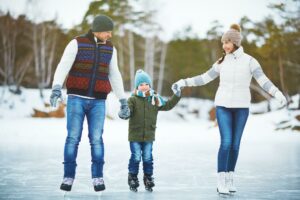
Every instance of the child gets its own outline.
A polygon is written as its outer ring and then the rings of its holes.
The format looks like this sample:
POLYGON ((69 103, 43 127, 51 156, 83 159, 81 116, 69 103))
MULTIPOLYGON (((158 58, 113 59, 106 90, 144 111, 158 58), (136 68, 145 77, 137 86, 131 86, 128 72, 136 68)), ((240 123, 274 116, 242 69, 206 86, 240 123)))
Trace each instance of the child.
POLYGON ((157 117, 158 111, 166 111, 170 110, 177 104, 180 99, 180 93, 176 93, 170 100, 166 101, 158 94, 152 89, 152 82, 150 77, 147 73, 142 70, 137 70, 135 77, 135 89, 132 95, 128 100, 128 105, 130 109, 129 126, 129 138, 131 154, 128 167, 129 172, 128 177, 128 183, 131 190, 136 192, 139 185, 138 177, 139 165, 142 157, 143 163, 144 178, 143 178, 146 190, 151 191, 155 184, 154 183, 152 175, 153 175, 153 167, 152 146, 155 139, 155 133, 157 117))

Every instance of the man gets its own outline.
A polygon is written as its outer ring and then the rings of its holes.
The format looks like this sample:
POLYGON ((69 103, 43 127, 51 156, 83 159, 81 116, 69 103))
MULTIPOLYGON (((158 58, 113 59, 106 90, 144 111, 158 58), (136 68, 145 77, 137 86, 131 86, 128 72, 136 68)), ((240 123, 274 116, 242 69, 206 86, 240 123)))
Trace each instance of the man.
POLYGON ((118 116, 127 118, 130 113, 125 96, 122 79, 117 63, 117 51, 113 46, 109 39, 112 37, 113 23, 112 19, 104 15, 100 15, 94 18, 91 29, 87 34, 79 36, 69 42, 56 69, 52 86, 52 93, 50 97, 51 106, 55 107, 58 99, 62 99, 61 88, 67 76, 66 84, 68 97, 67 108, 67 128, 68 134, 65 142, 64 153, 64 176, 63 181, 60 187, 61 190, 70 191, 75 177, 76 166, 77 166, 76 160, 79 143, 81 139, 83 124, 85 116, 87 117, 88 129, 88 135, 91 147, 91 151, 92 163, 91 168, 92 180, 95 192, 105 190, 105 186, 103 178, 104 152, 104 146, 102 138, 105 115, 105 102, 108 94, 112 89, 122 105, 118 116))

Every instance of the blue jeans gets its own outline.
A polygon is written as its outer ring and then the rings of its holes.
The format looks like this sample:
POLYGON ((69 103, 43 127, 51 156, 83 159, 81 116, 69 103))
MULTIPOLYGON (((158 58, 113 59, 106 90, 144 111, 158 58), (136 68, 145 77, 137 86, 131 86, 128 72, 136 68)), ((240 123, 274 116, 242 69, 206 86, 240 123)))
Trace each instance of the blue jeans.
POLYGON ((220 134, 221 138, 221 142, 218 154, 218 172, 225 172, 234 171, 238 157, 240 144, 241 139, 243 132, 249 113, 249 108, 229 108, 218 106, 216 108, 216 113, 220 134))
POLYGON ((92 160, 91 170, 92 178, 103 177, 104 153, 104 146, 102 136, 105 117, 105 100, 80 98, 82 97, 69 95, 67 105, 67 129, 68 133, 65 144, 64 151, 64 177, 75 178, 75 173, 77 164, 76 160, 78 149, 79 141, 80 143, 83 128, 83 124, 85 116, 87 117, 88 127, 88 135, 91 148, 91 154, 92 160))
POLYGON ((151 175, 153 174, 153 163, 152 150, 153 142, 130 142, 131 157, 130 158, 128 167, 129 173, 136 174, 138 174, 139 170, 139 165, 142 157, 143 163, 143 168, 144 174, 151 175))

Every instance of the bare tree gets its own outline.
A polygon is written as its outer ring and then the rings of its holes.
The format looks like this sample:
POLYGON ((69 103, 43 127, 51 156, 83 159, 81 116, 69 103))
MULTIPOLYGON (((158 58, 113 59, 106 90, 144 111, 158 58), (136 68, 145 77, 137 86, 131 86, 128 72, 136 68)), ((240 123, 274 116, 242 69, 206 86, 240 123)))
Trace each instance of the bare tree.
POLYGON ((15 20, 11 17, 9 13, 6 15, 1 17, 1 29, 0 27, 1 35, 1 40, 3 52, 3 65, 0 69, 0 73, 3 77, 4 78, 3 85, 9 85, 14 84, 14 82, 13 73, 15 65, 16 47, 17 28, 16 24, 16 20, 15 20))
POLYGON ((54 55, 56 47, 57 36, 55 24, 52 22, 44 22, 40 24, 34 24, 33 27, 33 46, 34 58, 35 72, 37 79, 38 87, 40 91, 40 97, 42 98, 44 97, 43 92, 44 88, 50 86, 52 74, 54 55))
POLYGON ((134 46, 134 37, 132 32, 130 31, 128 31, 128 35, 129 51, 129 59, 130 75, 130 81, 131 87, 129 88, 134 88, 134 84, 135 68, 135 63, 134 46))
POLYGON ((29 28, 30 30, 31 22, 27 21, 24 15, 19 16, 17 19, 12 18, 9 13, 8 14, 0 17, 0 34, 1 40, 0 44, 1 54, 1 59, 0 76, 3 77, 3 85, 10 86, 15 86, 14 92, 20 91, 20 86, 25 74, 30 66, 32 61, 32 52, 30 52, 30 39, 26 33, 29 28))
POLYGON ((167 48, 168 44, 166 43, 162 43, 162 47, 160 59, 159 73, 158 80, 158 85, 157 89, 158 93, 161 93, 162 92, 164 77, 165 61, 167 52, 167 48))
POLYGON ((153 77, 154 73, 155 55, 155 39, 152 35, 152 37, 146 37, 145 40, 144 61, 145 62, 144 67, 145 71, 149 73, 150 77, 153 77))
POLYGON ((120 70, 120 71, 123 75, 125 72, 125 68, 124 70, 125 66, 124 53, 124 48, 123 39, 124 35, 123 35, 119 37, 117 41, 119 42, 117 42, 118 48, 118 63, 120 70))

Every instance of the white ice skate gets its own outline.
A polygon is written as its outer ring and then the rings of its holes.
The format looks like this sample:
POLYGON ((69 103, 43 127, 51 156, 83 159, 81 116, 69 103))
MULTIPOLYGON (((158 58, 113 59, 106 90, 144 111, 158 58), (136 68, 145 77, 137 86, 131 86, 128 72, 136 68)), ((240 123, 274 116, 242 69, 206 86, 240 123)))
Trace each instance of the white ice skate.
POLYGON ((224 172, 219 172, 217 176, 217 191, 219 194, 223 194, 227 195, 230 194, 228 188, 226 186, 226 173, 224 172))
POLYGON ((229 192, 233 193, 237 191, 236 187, 235 187, 233 179, 234 179, 234 172, 231 171, 231 172, 226 173, 226 185, 229 191, 229 192))

